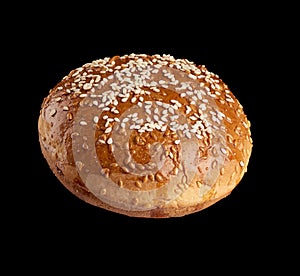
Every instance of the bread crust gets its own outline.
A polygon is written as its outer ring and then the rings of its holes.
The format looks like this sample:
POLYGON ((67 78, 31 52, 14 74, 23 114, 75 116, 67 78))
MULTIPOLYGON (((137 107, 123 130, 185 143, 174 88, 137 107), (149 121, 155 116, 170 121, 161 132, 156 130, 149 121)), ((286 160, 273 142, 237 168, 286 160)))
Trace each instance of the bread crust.
POLYGON ((251 136, 250 123, 240 103, 219 76, 207 70, 205 66, 196 64, 185 59, 177 59, 169 55, 132 54, 96 60, 73 70, 53 87, 42 103, 38 123, 38 132, 41 151, 50 168, 62 184, 72 193, 85 202, 110 211, 134 217, 157 218, 179 217, 203 210, 230 194, 240 181, 247 170, 253 144, 251 136))

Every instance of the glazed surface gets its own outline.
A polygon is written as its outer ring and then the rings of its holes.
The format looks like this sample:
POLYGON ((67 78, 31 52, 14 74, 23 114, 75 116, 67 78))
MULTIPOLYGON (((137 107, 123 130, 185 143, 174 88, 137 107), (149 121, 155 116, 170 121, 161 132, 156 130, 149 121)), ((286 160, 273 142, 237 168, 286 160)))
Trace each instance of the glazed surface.
POLYGON ((219 76, 208 71, 204 65, 198 66, 185 59, 176 59, 169 55, 154 55, 133 54, 96 60, 73 70, 58 83, 49 93, 42 104, 39 122, 39 137, 42 151, 50 167, 61 182, 73 193, 84 201, 103 208, 131 216, 158 217, 182 216, 205 208, 228 195, 239 182, 246 171, 252 148, 250 123, 243 111, 242 106, 219 76))

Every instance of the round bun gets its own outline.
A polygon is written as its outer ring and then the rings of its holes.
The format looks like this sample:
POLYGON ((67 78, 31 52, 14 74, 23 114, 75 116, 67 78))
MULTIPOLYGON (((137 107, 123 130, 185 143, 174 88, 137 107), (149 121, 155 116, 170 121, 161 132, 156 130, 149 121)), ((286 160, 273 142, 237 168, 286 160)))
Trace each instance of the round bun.
POLYGON ((179 217, 203 210, 230 194, 240 181, 246 171, 253 145, 250 130, 250 123, 243 111, 243 107, 224 82, 215 74, 208 71, 204 65, 198 65, 186 59, 177 59, 170 55, 161 55, 131 54, 127 55, 108 57, 93 61, 73 70, 51 89, 41 105, 38 127, 39 140, 42 153, 54 174, 65 187, 76 196, 89 204, 117 213, 133 217, 158 218, 179 217))

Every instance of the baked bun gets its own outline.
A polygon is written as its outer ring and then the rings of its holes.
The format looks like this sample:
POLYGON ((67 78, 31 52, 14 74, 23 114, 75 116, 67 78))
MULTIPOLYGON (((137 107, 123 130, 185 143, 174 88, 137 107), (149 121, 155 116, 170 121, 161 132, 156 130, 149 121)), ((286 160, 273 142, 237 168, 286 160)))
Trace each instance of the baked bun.
POLYGON ((230 194, 240 181, 246 171, 253 145, 250 130, 250 123, 245 114, 242 106, 224 82, 215 74, 207 70, 205 66, 196 64, 186 59, 177 59, 169 55, 130 54, 95 60, 73 70, 51 89, 41 105, 38 127, 39 140, 42 153, 54 174, 66 188, 76 196, 89 204, 114 212, 133 217, 158 218, 178 217, 190 214, 204 209, 230 194))

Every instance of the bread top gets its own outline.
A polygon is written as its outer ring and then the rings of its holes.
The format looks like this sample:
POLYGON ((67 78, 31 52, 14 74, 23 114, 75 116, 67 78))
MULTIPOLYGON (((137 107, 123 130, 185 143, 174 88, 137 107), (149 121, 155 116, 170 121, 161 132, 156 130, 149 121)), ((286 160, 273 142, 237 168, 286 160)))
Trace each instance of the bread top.
POLYGON ((177 59, 169 55, 130 54, 95 60, 71 71, 49 93, 42 103, 39 121, 39 136, 42 152, 52 170, 58 178, 70 191, 83 200, 96 206, 127 215, 141 217, 161 217, 182 216, 205 208, 229 194, 240 181, 247 168, 252 148, 250 125, 242 106, 224 82, 215 74, 208 71, 204 65, 197 65, 186 59, 177 59))

